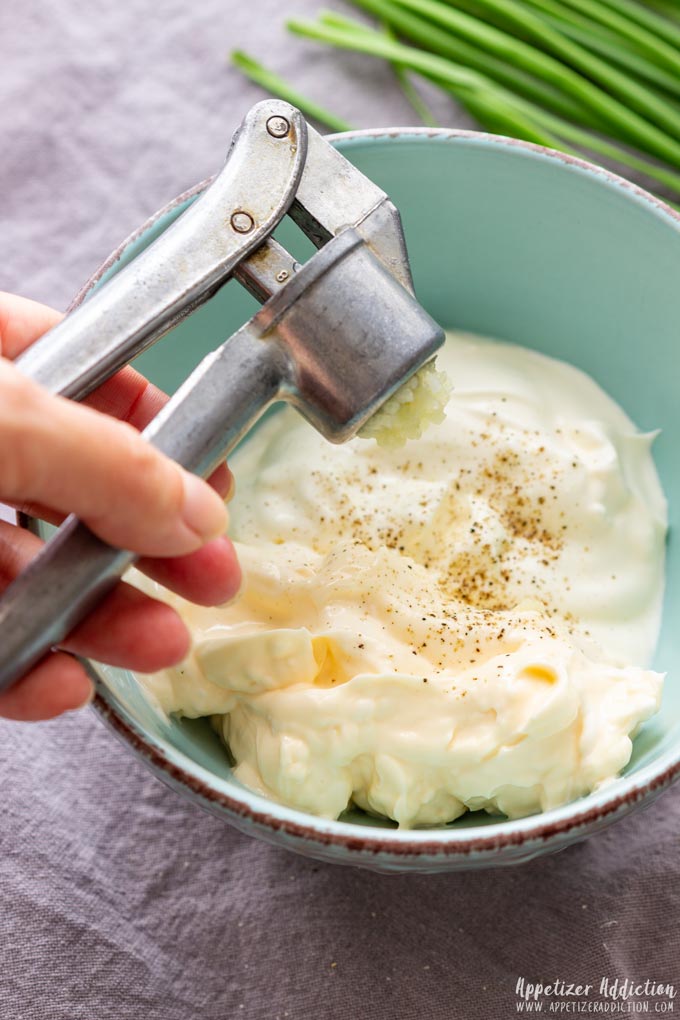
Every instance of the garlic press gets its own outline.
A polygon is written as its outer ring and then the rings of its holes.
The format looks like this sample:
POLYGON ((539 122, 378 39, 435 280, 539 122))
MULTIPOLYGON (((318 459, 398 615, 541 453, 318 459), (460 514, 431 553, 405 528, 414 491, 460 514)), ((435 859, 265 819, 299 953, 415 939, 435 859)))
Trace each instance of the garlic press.
MULTIPOLYGON (((273 401, 289 401, 331 442, 347 441, 405 381, 433 357, 445 338, 441 329, 416 301, 399 213, 386 194, 359 171, 306 122, 299 111, 283 101, 268 100, 255 105, 236 132, 223 169, 185 212, 154 242, 16 360, 17 368, 52 392, 78 401, 161 337, 234 277, 263 305, 247 323, 203 360, 142 434, 146 439, 187 469, 207 477, 273 401), (300 264, 271 235, 285 215, 289 215, 318 249, 306 263, 300 264)), ((135 558, 131 552, 108 546, 71 515, 30 565, 0 597, 0 690, 7 688, 64 638, 104 597, 135 558)))

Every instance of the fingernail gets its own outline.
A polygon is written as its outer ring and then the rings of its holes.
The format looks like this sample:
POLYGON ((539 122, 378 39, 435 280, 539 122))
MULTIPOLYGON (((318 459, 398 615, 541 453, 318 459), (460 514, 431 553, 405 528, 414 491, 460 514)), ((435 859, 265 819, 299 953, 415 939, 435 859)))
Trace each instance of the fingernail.
POLYGON ((184 501, 182 511, 182 518, 185 525, 203 540, 207 541, 220 535, 226 530, 227 522, 227 512, 223 500, 209 485, 197 476, 185 471, 184 476, 184 501))
POLYGON ((229 482, 228 489, 224 498, 225 503, 229 503, 233 498, 235 494, 235 480, 234 476, 231 472, 227 466, 229 482))
POLYGON ((218 466, 209 479, 209 483, 213 489, 219 493, 225 502, 229 502, 232 497, 234 489, 234 479, 226 463, 223 463, 218 466))
POLYGON ((94 684, 90 681, 88 692, 86 697, 78 704, 71 710, 78 711, 85 708, 93 701, 95 693, 95 689, 94 684))
POLYGON ((240 594, 243 587, 244 580, 234 545, 229 538, 224 536, 224 550, 227 570, 226 568, 225 574, 226 582, 222 594, 222 601, 218 604, 226 605, 237 599, 240 594))

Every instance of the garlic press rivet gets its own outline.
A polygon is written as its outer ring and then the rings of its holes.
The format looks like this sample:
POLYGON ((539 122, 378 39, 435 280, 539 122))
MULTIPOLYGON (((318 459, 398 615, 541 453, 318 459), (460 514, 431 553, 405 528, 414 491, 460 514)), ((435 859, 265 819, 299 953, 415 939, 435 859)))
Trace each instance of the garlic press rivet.
POLYGON ((287 279, 289 274, 286 270, 282 270, 277 273, 276 278, 277 282, 283 282, 287 279))
POLYGON ((267 130, 270 135, 276 138, 282 138, 286 136, 290 129, 290 124, 283 116, 272 116, 267 120, 266 125, 267 130))
POLYGON ((243 234, 248 233, 253 229, 254 223, 254 219, 246 212, 240 211, 232 214, 231 219, 231 227, 237 232, 243 234))

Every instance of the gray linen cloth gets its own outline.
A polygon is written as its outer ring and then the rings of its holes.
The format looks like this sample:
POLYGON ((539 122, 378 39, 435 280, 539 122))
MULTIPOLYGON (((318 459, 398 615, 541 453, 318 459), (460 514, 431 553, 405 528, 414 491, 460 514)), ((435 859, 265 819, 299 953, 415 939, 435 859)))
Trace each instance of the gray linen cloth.
MULTIPOLYGON (((517 979, 599 984, 602 978, 680 982, 680 787, 668 792, 650 809, 559 855, 508 870, 438 876, 386 876, 323 865, 247 839, 162 786, 110 735, 90 710, 45 725, 0 724, 2 796, 0 872, 0 1017, 4 1020, 225 1020, 369 1018, 380 1020, 514 1017, 517 979)), ((0 7, 0 200, 2 231, 0 286, 63 308, 90 272, 126 234, 168 199, 220 167, 231 132, 242 114, 262 94, 227 67, 226 54, 234 45, 247 49, 358 127, 412 123, 415 118, 394 88, 389 72, 365 58, 328 52, 285 36, 281 20, 290 13, 312 14, 316 0, 291 0, 287 10, 271 0, 232 3, 129 0, 102 6, 79 0, 5 0, 0 7)), ((466 123, 450 104, 438 102, 443 124, 466 123)))

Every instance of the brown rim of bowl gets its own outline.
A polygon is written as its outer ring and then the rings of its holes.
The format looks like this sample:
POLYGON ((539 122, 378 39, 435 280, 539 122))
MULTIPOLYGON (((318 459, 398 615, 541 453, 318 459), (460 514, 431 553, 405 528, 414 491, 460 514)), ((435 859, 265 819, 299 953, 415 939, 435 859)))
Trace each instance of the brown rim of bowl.
MULTIPOLYGON (((126 721, 98 689, 92 705, 100 715, 136 753, 175 782, 212 804, 263 827, 325 846, 330 845, 341 846, 351 852, 383 853, 396 857, 428 855, 462 856, 535 842, 544 842, 550 838, 571 833, 574 839, 579 838, 577 830, 589 827, 594 822, 631 810, 638 801, 650 799, 680 778, 680 755, 662 772, 622 794, 611 797, 599 806, 576 812, 568 818, 543 823, 515 832, 505 832, 464 839, 453 837, 453 830, 447 830, 447 839, 421 839, 411 842, 402 836, 397 841, 386 834, 379 837, 362 834, 362 827, 347 825, 349 832, 323 832, 315 828, 252 809, 242 801, 219 792, 169 760, 165 754, 126 721)), ((562 152, 504 136, 459 129, 433 129, 420 127, 371 129, 328 135, 331 141, 411 137, 450 140, 464 139, 487 141, 495 145, 515 148, 561 162, 581 170, 637 197, 672 221, 680 229, 680 213, 641 187, 600 166, 562 152)), ((79 291, 69 307, 69 311, 78 306, 106 272, 118 262, 128 248, 166 215, 201 192, 214 178, 209 177, 176 197, 150 217, 118 246, 79 291)))

